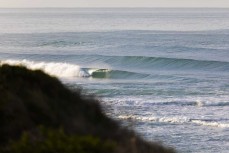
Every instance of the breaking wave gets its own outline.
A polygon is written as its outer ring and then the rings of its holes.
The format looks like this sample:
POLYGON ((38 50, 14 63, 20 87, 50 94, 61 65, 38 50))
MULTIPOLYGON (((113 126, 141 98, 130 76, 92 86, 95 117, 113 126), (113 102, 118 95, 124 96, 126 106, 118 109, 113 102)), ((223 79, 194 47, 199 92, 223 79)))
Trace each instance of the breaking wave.
POLYGON ((26 60, 5 60, 0 62, 2 64, 17 65, 21 65, 33 70, 42 70, 47 73, 54 76, 59 77, 83 77, 102 78, 109 78, 120 79, 129 78, 127 79, 134 78, 144 78, 150 75, 126 71, 118 70, 114 70, 99 68, 82 68, 81 66, 74 64, 58 62, 38 62, 26 60))
MULTIPOLYGON (((36 60, 37 59, 48 59, 46 60, 54 59, 58 61, 68 60, 79 63, 83 65, 90 66, 102 64, 109 65, 117 69, 127 70, 131 69, 138 70, 151 70, 155 69, 164 70, 186 70, 196 71, 194 70, 201 71, 210 71, 210 72, 214 71, 229 72, 229 61, 206 60, 196 59, 173 58, 158 57, 136 56, 116 56, 94 55, 46 55, 46 57, 43 56, 45 55, 33 54, 20 54, 15 56, 20 57, 27 59, 28 58, 36 60)), ((7 57, 13 56, 11 57, 14 58, 14 56, 10 54, 2 54, 7 57)))
POLYGON ((1 61, 1 64, 18 65, 24 66, 30 69, 35 70, 42 70, 47 73, 58 77, 87 77, 91 76, 93 72, 97 70, 98 69, 91 69, 87 71, 83 70, 79 65, 77 65, 66 63, 45 62, 38 62, 26 60, 4 60, 6 61, 1 61))

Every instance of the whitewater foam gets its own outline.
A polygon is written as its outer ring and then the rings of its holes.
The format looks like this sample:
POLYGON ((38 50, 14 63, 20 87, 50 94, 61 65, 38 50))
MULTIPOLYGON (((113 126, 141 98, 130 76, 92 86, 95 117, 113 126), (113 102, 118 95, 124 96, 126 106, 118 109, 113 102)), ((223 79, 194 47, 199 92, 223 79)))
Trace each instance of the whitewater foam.
POLYGON ((59 62, 60 63, 50 62, 38 62, 26 60, 25 59, 23 60, 7 60, 1 61, 1 66, 2 64, 17 65, 24 66, 32 70, 42 70, 47 73, 54 76, 59 77, 88 77, 90 76, 92 72, 89 73, 81 69, 82 68, 78 65, 71 64, 67 63, 63 63, 59 62))
POLYGON ((191 122, 199 125, 207 126, 216 127, 225 128, 229 128, 229 123, 222 123, 210 121, 195 120, 191 120, 191 122))
POLYGON ((154 122, 178 124, 190 123, 193 124, 193 123, 198 125, 205 126, 215 127, 224 128, 229 128, 229 123, 223 123, 215 121, 213 121, 209 120, 209 121, 198 119, 193 119, 186 117, 181 117, 177 116, 171 117, 157 117, 151 116, 149 117, 145 116, 127 115, 121 115, 117 117, 117 119, 126 120, 133 120, 143 122, 154 122))
POLYGON ((188 118, 184 117, 155 117, 153 116, 149 117, 143 116, 127 115, 125 115, 121 116, 123 115, 117 117, 118 119, 131 120, 146 121, 158 122, 171 123, 181 123, 188 122, 189 120, 188 118))

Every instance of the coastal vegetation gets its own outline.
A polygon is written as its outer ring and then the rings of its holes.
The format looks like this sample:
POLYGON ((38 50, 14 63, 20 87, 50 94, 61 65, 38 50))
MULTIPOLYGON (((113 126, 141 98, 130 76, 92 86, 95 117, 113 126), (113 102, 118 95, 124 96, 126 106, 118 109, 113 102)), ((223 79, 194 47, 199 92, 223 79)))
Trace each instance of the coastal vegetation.
POLYGON ((29 70, 22 66, 1 65, 0 68, 0 152, 3 153, 84 153, 173 153, 176 151, 171 148, 165 147, 158 143, 148 142, 141 138, 134 132, 124 127, 120 126, 118 122, 106 116, 102 110, 97 99, 92 96, 86 96, 82 94, 81 90, 71 90, 61 83, 57 78, 50 76, 39 70, 29 70))

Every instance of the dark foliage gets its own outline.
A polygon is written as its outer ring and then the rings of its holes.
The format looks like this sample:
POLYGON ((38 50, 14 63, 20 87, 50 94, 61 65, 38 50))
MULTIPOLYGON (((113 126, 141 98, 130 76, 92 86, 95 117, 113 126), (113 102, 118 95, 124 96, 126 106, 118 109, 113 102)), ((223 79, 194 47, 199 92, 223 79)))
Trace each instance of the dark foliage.
POLYGON ((54 153, 70 153, 74 152, 81 153, 101 153, 105 152, 126 153, 159 153, 174 152, 173 149, 165 148, 158 144, 146 142, 134 134, 134 132, 121 128, 117 122, 105 116, 101 109, 97 100, 93 98, 89 98, 81 95, 80 91, 72 91, 65 87, 58 79, 49 76, 39 70, 32 71, 20 66, 16 66, 2 65, 0 68, 0 152, 24 153, 31 152, 31 150, 36 153, 47 152, 54 153))

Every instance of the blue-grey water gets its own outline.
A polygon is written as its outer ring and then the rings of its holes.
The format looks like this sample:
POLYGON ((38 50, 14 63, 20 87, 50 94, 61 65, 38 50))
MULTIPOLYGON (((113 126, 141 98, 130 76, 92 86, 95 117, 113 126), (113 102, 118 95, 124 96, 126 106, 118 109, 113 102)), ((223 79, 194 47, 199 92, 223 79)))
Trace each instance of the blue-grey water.
POLYGON ((97 95, 102 101, 102 105, 106 113, 113 118, 121 121, 123 125, 132 128, 145 138, 151 141, 159 141, 168 146, 175 147, 179 152, 204 153, 227 153, 229 149, 229 9, 158 9, 154 8, 142 9, 99 9, 85 9, 0 9, 0 57, 1 63, 16 64, 21 64, 33 69, 41 69, 48 73, 57 77, 71 88, 83 87, 88 92, 97 95))

